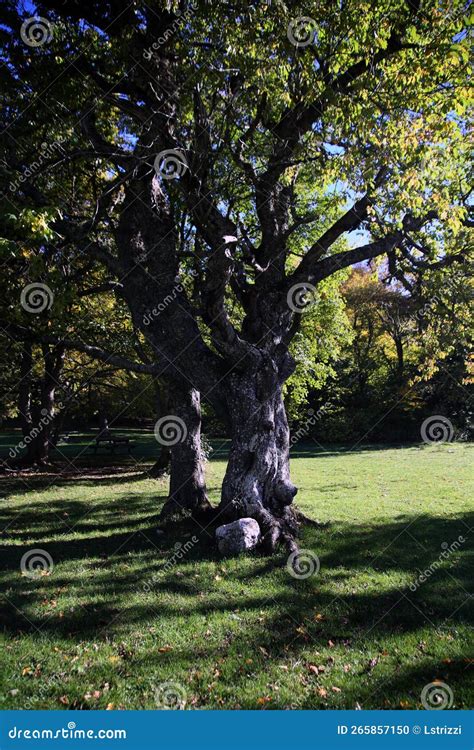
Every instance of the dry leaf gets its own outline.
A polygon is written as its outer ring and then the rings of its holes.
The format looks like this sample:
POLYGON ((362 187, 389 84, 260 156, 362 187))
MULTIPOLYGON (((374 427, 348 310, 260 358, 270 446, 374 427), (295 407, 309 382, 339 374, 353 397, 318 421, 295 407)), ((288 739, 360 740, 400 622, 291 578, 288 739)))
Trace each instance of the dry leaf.
POLYGON ((161 653, 166 653, 174 649, 173 648, 171 645, 167 644, 165 646, 158 648, 158 651, 161 653))
POLYGON ((262 696, 264 697, 260 697, 256 700, 259 705, 263 705, 271 701, 273 699, 269 696, 262 696))
POLYGON ((308 666, 308 670, 314 674, 317 675, 319 674, 319 670, 317 666, 312 664, 311 664, 309 665, 308 666))
POLYGON ((332 686, 331 689, 332 691, 336 693, 340 693, 341 691, 341 689, 340 688, 336 686, 332 686))
POLYGON ((324 698, 327 697, 327 691, 325 688, 321 687, 320 686, 317 690, 318 695, 324 698))
POLYGON ((67 695, 64 695, 59 698, 59 702, 64 705, 68 705, 69 704, 69 700, 67 695))
POLYGON ((108 703, 105 710, 112 710, 114 709, 115 705, 114 703, 108 703))

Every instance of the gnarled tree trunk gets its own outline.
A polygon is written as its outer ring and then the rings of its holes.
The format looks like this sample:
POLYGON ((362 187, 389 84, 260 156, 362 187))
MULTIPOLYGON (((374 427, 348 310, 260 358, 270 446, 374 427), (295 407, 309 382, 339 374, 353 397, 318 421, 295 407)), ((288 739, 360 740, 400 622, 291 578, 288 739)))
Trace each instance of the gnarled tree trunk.
POLYGON ((232 438, 228 464, 223 484, 220 509, 227 518, 252 517, 258 521, 264 534, 264 545, 268 551, 272 551, 280 540, 291 547, 297 528, 296 519, 290 507, 297 490, 290 480, 289 459, 290 436, 281 389, 275 365, 242 375, 231 374, 228 384, 228 398, 232 427, 232 438))

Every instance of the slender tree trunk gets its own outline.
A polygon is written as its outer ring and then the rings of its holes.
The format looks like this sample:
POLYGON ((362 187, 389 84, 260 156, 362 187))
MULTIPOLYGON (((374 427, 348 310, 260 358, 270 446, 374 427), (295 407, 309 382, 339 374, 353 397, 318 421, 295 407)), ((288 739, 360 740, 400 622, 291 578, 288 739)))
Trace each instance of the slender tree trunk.
MULTIPOLYGON (((148 472, 148 476, 155 478, 160 478, 170 472, 171 452, 170 446, 162 445, 157 459, 154 464, 148 472)), ((154 378, 157 408, 156 413, 160 416, 166 415, 169 410, 169 399, 168 388, 160 382, 158 378, 154 378)))
MULTIPOLYGON (((31 397, 27 395, 26 390, 20 394, 20 411, 24 423, 23 430, 23 439, 26 445, 26 454, 19 460, 22 466, 46 465, 49 459, 50 439, 53 427, 55 406, 55 394, 64 361, 64 347, 58 345, 50 347, 45 344, 42 348, 44 367, 44 372, 40 387, 40 394, 38 403, 30 407, 31 397)), ((30 353, 26 352, 22 368, 26 367, 27 361, 30 357, 30 353)))
POLYGON ((172 410, 169 418, 177 423, 176 433, 180 439, 171 446, 171 464, 169 497, 162 510, 161 514, 162 518, 184 512, 190 512, 194 517, 210 514, 212 509, 207 497, 204 473, 204 465, 201 448, 201 422, 200 393, 191 387, 187 388, 175 383, 170 389, 170 405, 172 410))
POLYGON ((31 372, 33 364, 32 345, 30 342, 23 342, 20 367, 20 378, 18 399, 18 406, 23 438, 28 435, 32 427, 31 400, 31 372))

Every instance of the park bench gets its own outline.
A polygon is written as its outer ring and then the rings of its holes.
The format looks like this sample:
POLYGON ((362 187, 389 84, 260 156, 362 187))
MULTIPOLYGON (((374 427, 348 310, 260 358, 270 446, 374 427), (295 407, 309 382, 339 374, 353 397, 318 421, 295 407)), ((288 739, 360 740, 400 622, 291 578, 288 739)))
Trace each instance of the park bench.
POLYGON ((126 448, 129 454, 131 454, 131 450, 134 446, 134 441, 127 437, 128 436, 115 435, 108 431, 107 432, 103 431, 96 437, 95 442, 90 447, 95 455, 100 447, 102 445, 109 448, 111 453, 115 453, 115 448, 122 446, 126 448))

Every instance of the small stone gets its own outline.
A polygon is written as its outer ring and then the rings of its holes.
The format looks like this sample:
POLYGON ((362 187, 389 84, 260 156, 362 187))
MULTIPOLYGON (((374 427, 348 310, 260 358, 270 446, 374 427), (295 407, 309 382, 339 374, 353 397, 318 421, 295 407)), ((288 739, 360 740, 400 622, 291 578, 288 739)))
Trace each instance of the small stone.
POLYGON ((260 527, 256 520, 249 518, 242 518, 238 520, 221 526, 216 529, 216 537, 219 551, 222 555, 227 556, 237 555, 243 552, 252 550, 256 547, 260 539, 260 527))

